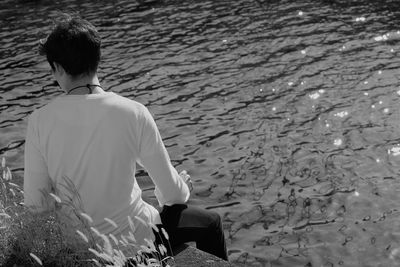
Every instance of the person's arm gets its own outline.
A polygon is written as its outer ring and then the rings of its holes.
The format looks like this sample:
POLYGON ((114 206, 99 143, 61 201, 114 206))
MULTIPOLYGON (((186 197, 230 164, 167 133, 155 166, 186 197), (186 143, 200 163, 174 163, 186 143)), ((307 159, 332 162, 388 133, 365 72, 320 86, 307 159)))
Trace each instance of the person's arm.
POLYGON ((39 141, 38 132, 35 127, 34 118, 34 113, 28 118, 28 123, 25 143, 24 162, 24 186, 23 184, 24 192, 24 205, 30 208, 31 211, 36 212, 41 212, 47 210, 52 203, 49 203, 49 194, 51 191, 51 185, 50 178, 48 174, 47 165, 39 149, 39 141))
POLYGON ((147 108, 145 108, 143 113, 144 117, 143 123, 141 129, 141 135, 139 147, 139 162, 146 170, 155 184, 155 194, 161 207, 165 205, 180 204, 186 203, 190 196, 190 191, 187 185, 172 165, 167 151, 165 147, 158 129, 154 120, 147 108))

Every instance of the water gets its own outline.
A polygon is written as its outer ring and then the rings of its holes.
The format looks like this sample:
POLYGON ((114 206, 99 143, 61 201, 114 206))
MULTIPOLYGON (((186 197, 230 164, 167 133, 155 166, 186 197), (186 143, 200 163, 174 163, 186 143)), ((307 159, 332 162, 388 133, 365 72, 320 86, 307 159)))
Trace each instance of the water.
MULTIPOLYGON (((181 1, 165 0, 143 1, 114 0, 110 1, 38 1, 4 0, 0 3, 0 129, 0 155, 5 155, 16 174, 23 174, 23 147, 27 115, 61 93, 50 74, 47 64, 36 52, 37 42, 49 31, 49 21, 56 11, 67 6, 95 24, 103 38, 103 56, 99 76, 104 87, 147 105, 154 115, 174 164, 178 170, 186 169, 196 181, 191 203, 215 210, 223 216, 230 260, 237 266, 396 266, 400 260, 400 231, 399 182, 400 164, 399 109, 400 89, 398 85, 400 21, 400 3, 396 1, 326 0, 272 1, 253 0, 181 1)), ((141 172, 140 179, 145 189, 152 188, 141 172)), ((151 190, 145 190, 145 194, 152 202, 151 190)))

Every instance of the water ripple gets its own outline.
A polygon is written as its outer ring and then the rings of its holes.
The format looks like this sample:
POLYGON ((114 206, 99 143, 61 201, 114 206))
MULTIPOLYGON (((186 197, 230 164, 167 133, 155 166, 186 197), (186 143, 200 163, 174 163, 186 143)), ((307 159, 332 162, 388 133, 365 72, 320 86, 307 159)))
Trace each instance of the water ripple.
MULTIPOLYGON (((396 179, 400 166, 398 157, 400 112, 397 103, 399 99, 397 49, 400 38, 397 12, 400 2, 388 0, 381 3, 360 0, 282 1, 250 0, 192 1, 160 0, 138 1, 117 0, 113 2, 68 0, 68 9, 77 10, 95 24, 104 40, 99 76, 104 87, 147 105, 155 118, 175 166, 188 170, 195 182, 192 202, 222 213, 228 239, 230 259, 238 266, 280 265, 285 266, 324 266, 346 264, 350 266, 393 265, 398 256, 399 235, 393 234, 399 225, 397 207, 399 185, 396 179)), ((56 10, 65 7, 66 1, 5 1, 0 2, 0 56, 0 129, 0 155, 6 155, 14 170, 21 170, 23 165, 23 146, 27 115, 61 93, 54 82, 44 58, 37 56, 37 44, 50 27, 49 23, 56 10)), ((150 194, 153 188, 139 173, 145 195, 154 200, 150 194)))

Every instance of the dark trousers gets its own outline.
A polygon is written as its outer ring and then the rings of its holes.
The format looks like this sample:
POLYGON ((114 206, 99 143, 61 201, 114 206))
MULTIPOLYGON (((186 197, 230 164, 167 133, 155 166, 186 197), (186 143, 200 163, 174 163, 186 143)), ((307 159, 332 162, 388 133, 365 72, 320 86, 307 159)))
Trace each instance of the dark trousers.
MULTIPOLYGON (((198 249, 207 252, 228 261, 225 239, 220 216, 216 212, 182 204, 178 204, 171 206, 165 206, 160 214, 162 223, 169 236, 168 240, 171 245, 172 249, 187 242, 195 242, 198 249)), ((162 240, 156 240, 156 242, 162 242, 162 240)), ((155 235, 159 238, 160 235, 155 235)))

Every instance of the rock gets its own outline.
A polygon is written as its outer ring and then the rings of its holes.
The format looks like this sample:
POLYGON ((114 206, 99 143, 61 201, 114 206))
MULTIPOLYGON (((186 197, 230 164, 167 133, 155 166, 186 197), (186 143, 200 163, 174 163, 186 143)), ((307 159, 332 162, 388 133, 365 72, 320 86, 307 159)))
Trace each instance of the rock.
POLYGON ((187 245, 183 245, 175 250, 175 267, 230 267, 229 262, 223 260, 215 256, 197 249, 191 246, 187 245))

